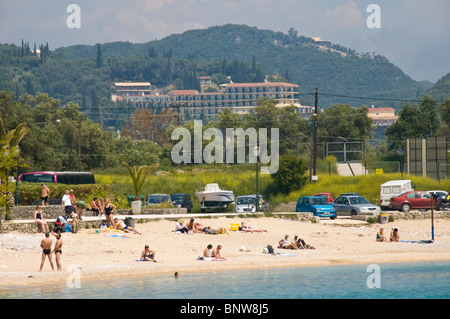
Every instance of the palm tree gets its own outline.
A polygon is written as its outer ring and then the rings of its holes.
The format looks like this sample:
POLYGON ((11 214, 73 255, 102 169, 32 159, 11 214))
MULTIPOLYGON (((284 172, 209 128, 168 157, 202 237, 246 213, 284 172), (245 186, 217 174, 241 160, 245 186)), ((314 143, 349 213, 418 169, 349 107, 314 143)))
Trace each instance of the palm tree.
POLYGON ((31 130, 26 127, 26 123, 19 124, 16 128, 11 130, 7 132, 3 121, 0 117, 0 141, 2 152, 0 155, 0 178, 7 178, 8 173, 11 168, 18 165, 17 157, 19 153, 19 143, 31 130))
POLYGON ((159 165, 158 163, 150 165, 151 166, 141 166, 137 169, 136 166, 131 167, 130 165, 123 161, 122 162, 122 163, 128 170, 130 174, 135 192, 135 196, 134 198, 135 200, 139 200, 139 194, 145 180, 147 176, 155 170, 159 165))

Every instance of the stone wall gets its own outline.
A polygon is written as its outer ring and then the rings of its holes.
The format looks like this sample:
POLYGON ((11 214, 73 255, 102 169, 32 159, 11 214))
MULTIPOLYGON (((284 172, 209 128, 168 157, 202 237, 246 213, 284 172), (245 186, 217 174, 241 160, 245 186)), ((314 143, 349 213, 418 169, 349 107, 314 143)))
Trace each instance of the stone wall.
MULTIPOLYGON (((12 220, 34 220, 35 206, 20 206, 16 207, 10 207, 10 215, 12 220)), ((141 209, 141 215, 148 215, 171 214, 187 214, 187 208, 153 208, 151 209, 141 209)), ((64 209, 62 205, 49 205, 41 208, 45 219, 55 219, 61 215, 65 215, 64 209)), ((131 209, 116 209, 112 215, 133 215, 131 209)), ((93 216, 92 212, 84 210, 83 216, 93 216)))

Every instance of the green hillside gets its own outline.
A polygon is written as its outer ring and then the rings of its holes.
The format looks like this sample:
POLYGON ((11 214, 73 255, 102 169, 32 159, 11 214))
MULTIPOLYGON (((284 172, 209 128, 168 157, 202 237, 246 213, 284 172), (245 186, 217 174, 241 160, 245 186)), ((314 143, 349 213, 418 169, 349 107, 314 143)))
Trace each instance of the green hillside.
MULTIPOLYGON (((383 56, 367 54, 361 54, 337 44, 316 45, 313 39, 297 35, 292 28, 288 34, 266 30, 262 30, 244 25, 230 25, 211 27, 207 29, 187 31, 143 44, 134 44, 123 42, 103 44, 102 48, 104 55, 132 56, 138 54, 146 54, 150 47, 161 56, 169 51, 174 57, 185 58, 191 55, 198 59, 219 59, 252 61, 254 56, 257 63, 269 74, 277 73, 300 85, 300 93, 310 93, 317 87, 320 93, 345 96, 370 97, 381 99, 415 99, 425 93, 426 87, 412 79, 396 66, 391 63, 383 56)), ((326 107, 333 103, 348 103, 355 106, 363 104, 400 107, 401 102, 353 99, 320 95, 321 107, 326 107)), ((75 46, 54 50, 68 58, 96 56, 96 46, 75 46)), ((310 104, 313 103, 313 96, 305 96, 301 99, 310 104)))
POLYGON ((445 100, 445 99, 450 97, 450 73, 449 73, 444 76, 435 84, 427 91, 427 94, 434 98, 438 100, 445 100))

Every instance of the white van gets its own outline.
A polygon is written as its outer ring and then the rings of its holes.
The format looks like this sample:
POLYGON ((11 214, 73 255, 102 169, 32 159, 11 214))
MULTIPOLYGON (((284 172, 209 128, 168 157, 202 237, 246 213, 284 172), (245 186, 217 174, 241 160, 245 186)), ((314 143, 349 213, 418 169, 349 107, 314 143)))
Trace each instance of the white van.
POLYGON ((389 208, 390 199, 405 192, 414 191, 415 184, 413 185, 411 180, 395 180, 384 183, 380 187, 380 197, 381 205, 380 203, 381 208, 389 208))

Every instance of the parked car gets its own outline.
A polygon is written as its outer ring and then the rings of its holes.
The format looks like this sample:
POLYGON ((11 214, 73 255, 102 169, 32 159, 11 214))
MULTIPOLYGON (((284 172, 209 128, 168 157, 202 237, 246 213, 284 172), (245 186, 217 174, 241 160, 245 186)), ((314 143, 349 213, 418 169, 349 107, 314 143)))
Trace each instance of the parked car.
POLYGON ((357 215, 360 213, 365 212, 380 213, 381 209, 380 207, 371 203, 365 198, 363 196, 345 195, 341 195, 334 200, 332 205, 336 210, 338 216, 348 216, 357 215))
POLYGON ((299 198, 296 205, 296 212, 313 212, 314 216, 323 217, 330 217, 331 219, 335 219, 337 215, 335 208, 328 202, 327 198, 320 196, 305 196, 299 198))
POLYGON ((167 194, 149 194, 147 200, 147 205, 157 205, 162 203, 167 202, 171 204, 172 202, 169 195, 167 194))
POLYGON ((185 193, 186 194, 171 194, 170 197, 171 200, 173 205, 180 208, 187 208, 187 212, 191 214, 193 206, 191 198, 189 194, 185 193))
POLYGON ((441 190, 433 190, 431 191, 426 191, 430 194, 433 195, 437 195, 438 199, 441 200, 445 200, 448 194, 448 192, 441 190))
MULTIPOLYGON (((243 213, 256 212, 256 195, 240 195, 242 196, 237 196, 234 205, 234 209, 233 209, 235 213, 243 213)), ((270 204, 266 201, 262 195, 258 195, 259 203, 259 210, 262 211, 266 212, 266 211, 270 210, 270 204)))
MULTIPOLYGON (((425 191, 410 191, 401 194, 395 197, 391 198, 389 206, 392 209, 400 210, 404 212, 408 212, 412 209, 417 209, 426 210, 431 208, 432 199, 431 198, 431 194, 425 191)), ((433 200, 433 207, 436 207, 438 203, 438 200, 433 200)))
POLYGON ((334 199, 333 195, 330 193, 318 193, 313 196, 319 196, 327 198, 327 201, 330 203, 332 203, 334 199))
POLYGON ((413 185, 411 180, 392 180, 380 185, 380 204, 382 208, 388 208, 390 203, 390 199, 403 193, 411 191, 414 191, 415 185, 413 185))
POLYGON ((343 193, 338 196, 363 196, 358 193, 343 193))

